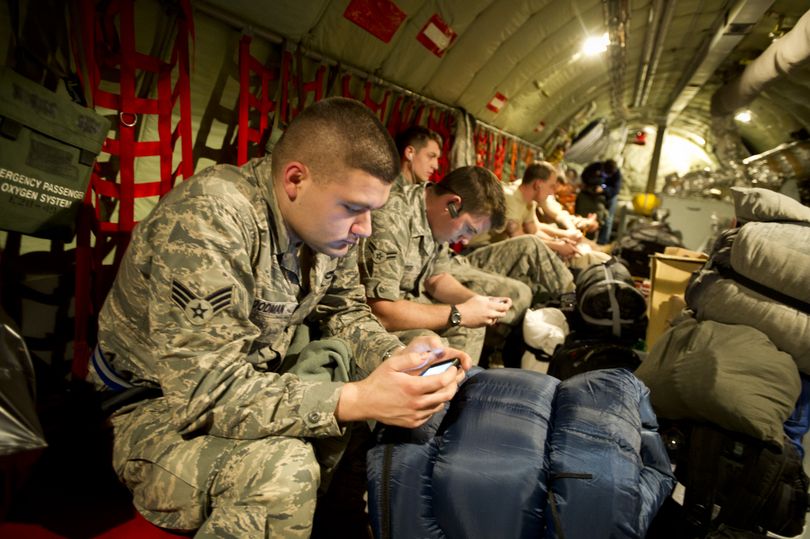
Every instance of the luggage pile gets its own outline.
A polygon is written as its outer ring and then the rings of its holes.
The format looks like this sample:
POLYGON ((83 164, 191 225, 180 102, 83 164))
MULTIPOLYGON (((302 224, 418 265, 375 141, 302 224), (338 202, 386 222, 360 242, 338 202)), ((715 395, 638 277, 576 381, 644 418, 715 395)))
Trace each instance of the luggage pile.
POLYGON ((600 369, 623 368, 634 371, 641 361, 634 348, 636 344, 646 333, 647 323, 647 305, 643 294, 635 288, 629 269, 613 257, 606 262, 590 266, 581 272, 576 278, 576 308, 569 318, 573 329, 564 342, 553 354, 548 365, 548 374, 564 380, 579 373, 600 369))
POLYGON ((474 537, 570 537, 644 537, 654 516, 675 485, 670 463, 649 402, 647 388, 627 370, 617 369, 584 373, 562 382, 550 376, 513 368, 471 372, 444 414, 435 414, 428 423, 415 430, 384 427, 378 433, 378 444, 368 452, 369 510, 375 537, 463 538, 474 537))
POLYGON ((649 257, 656 253, 663 253, 667 246, 683 247, 682 238, 680 232, 673 231, 666 221, 652 221, 648 219, 638 219, 617 242, 613 250, 613 255, 621 260, 628 268, 633 276, 645 278, 650 277, 649 257))
POLYGON ((739 227, 720 234, 704 269, 694 275, 686 291, 686 303, 695 314, 665 332, 635 373, 650 389, 655 413, 679 433, 668 446, 676 466, 676 477, 686 486, 683 509, 684 520, 692 525, 689 532, 680 531, 682 537, 703 537, 732 530, 750 534, 770 532, 789 537, 801 533, 808 504, 808 479, 802 468, 801 438, 807 431, 807 398, 799 399, 804 385, 799 373, 810 374, 810 236, 810 209, 787 197, 761 188, 732 188, 739 227), (786 437, 786 421, 797 416, 805 417, 802 429, 788 429, 793 438, 786 437))

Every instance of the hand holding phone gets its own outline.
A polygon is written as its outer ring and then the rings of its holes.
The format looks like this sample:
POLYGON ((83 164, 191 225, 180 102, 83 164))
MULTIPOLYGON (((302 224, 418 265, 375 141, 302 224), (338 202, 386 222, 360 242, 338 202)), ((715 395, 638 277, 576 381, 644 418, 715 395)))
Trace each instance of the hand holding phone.
POLYGON ((451 367, 460 368, 460 360, 457 358, 453 358, 438 362, 430 366, 420 373, 420 376, 428 376, 440 374, 444 372, 451 367))

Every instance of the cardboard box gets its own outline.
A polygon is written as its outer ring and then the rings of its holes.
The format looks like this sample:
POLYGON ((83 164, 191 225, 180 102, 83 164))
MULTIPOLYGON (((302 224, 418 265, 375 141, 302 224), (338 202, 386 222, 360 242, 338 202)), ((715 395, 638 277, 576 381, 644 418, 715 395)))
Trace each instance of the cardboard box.
POLYGON ((687 285, 692 273, 700 269, 708 258, 705 254, 678 248, 668 248, 668 252, 651 256, 651 273, 650 294, 648 302, 648 315, 649 321, 646 340, 648 351, 655 342, 669 327, 669 322, 680 313, 685 305, 683 297, 687 285))

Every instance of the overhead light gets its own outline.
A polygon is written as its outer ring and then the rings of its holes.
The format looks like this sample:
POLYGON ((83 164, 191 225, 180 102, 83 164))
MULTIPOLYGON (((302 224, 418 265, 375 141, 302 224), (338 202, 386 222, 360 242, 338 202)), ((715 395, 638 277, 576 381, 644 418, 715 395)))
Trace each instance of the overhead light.
POLYGON ((734 119, 740 122, 745 123, 750 123, 752 116, 750 110, 745 110, 738 113, 734 116, 734 119))
POLYGON ((588 56, 593 56, 605 52, 609 44, 609 37, 607 32, 606 32, 600 36, 596 36, 588 37, 585 41, 582 48, 582 53, 588 56))

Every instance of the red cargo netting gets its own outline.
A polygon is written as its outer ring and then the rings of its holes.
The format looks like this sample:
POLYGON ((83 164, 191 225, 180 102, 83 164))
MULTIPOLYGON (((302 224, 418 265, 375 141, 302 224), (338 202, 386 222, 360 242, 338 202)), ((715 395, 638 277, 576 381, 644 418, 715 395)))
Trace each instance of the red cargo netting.
POLYGON ((261 156, 265 154, 267 141, 272 130, 271 115, 277 108, 271 96, 271 82, 277 79, 278 73, 264 66, 254 57, 250 53, 251 36, 245 35, 240 39, 239 55, 240 90, 239 97, 239 119, 237 164, 242 165, 250 158, 249 145, 254 144, 255 151, 254 156, 261 156), (258 96, 251 92, 251 75, 258 76, 260 82, 258 96), (257 130, 250 127, 251 110, 258 112, 259 124, 257 130))
POLYGON ((98 311, 136 223, 134 211, 136 198, 164 195, 171 189, 178 177, 189 178, 193 173, 188 39, 193 35, 191 9, 188 0, 180 0, 181 10, 176 17, 176 35, 169 62, 136 51, 133 0, 120 0, 99 4, 100 13, 92 0, 83 2, 84 48, 89 87, 94 105, 113 111, 117 119, 112 128, 116 135, 104 141, 101 157, 94 166, 77 234, 76 311, 76 336, 72 374, 80 379, 85 376, 89 354, 93 317, 98 311), (135 176, 136 158, 148 156, 159 157, 160 178, 138 183, 135 176), (157 115, 158 140, 138 140, 147 115, 157 115), (140 80, 151 77, 156 80, 157 98, 147 97, 152 87, 139 91, 140 80), (179 140, 181 157, 176 168, 172 169, 175 147, 179 140), (103 261, 115 249, 113 266, 104 266, 103 261), (107 88, 118 84, 118 93, 107 88), (173 115, 179 119, 172 129, 173 115), (109 160, 102 161, 105 153, 109 160))

